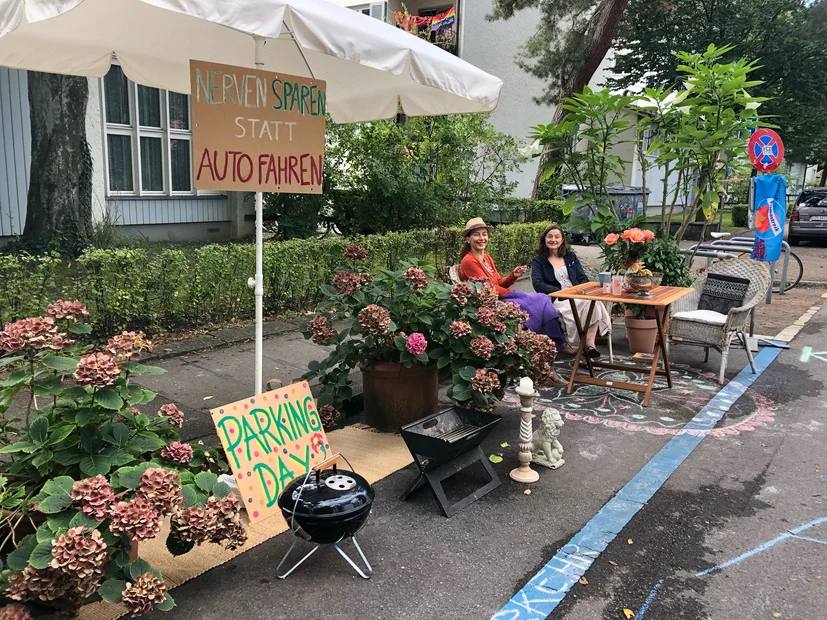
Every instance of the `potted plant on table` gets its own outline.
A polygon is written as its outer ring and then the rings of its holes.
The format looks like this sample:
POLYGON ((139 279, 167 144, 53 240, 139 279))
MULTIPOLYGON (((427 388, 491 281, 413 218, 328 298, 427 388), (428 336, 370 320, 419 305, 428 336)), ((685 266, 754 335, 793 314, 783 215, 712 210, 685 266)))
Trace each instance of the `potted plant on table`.
MULTIPOLYGON (((601 245, 605 269, 615 273, 622 273, 630 282, 641 278, 646 279, 653 278, 665 286, 687 286, 691 284, 689 269, 677 243, 670 239, 656 238, 652 231, 634 228, 607 235, 601 245)), ((652 353, 657 339, 657 325, 656 320, 646 306, 634 305, 627 305, 625 323, 631 352, 652 353)), ((634 291, 634 284, 627 289, 634 291)))
POLYGON ((398 430, 400 426, 435 412, 438 407, 438 381, 451 379, 448 397, 465 406, 481 409, 491 409, 508 382, 530 373, 538 383, 549 378, 556 353, 553 342, 546 337, 525 330, 522 326, 527 317, 516 304, 499 301, 496 290, 484 283, 463 283, 452 285, 436 281, 430 266, 414 260, 402 262, 400 270, 368 269, 366 250, 352 245, 344 253, 349 264, 338 269, 331 285, 323 285, 322 291, 326 298, 302 327, 305 337, 321 345, 332 345, 333 349, 324 360, 310 362, 306 379, 318 379, 322 386, 318 396, 320 410, 339 409, 352 395, 349 373, 358 366, 362 373, 366 422, 382 430, 398 430))
POLYGON ((183 423, 183 414, 174 404, 165 404, 152 416, 140 411, 150 407, 156 393, 130 383, 131 376, 164 372, 138 361, 151 346, 142 333, 126 332, 112 338, 99 350, 81 341, 92 331, 82 320, 89 314, 82 303, 58 301, 47 308, 46 315, 7 324, 0 334, 0 365, 5 371, 0 402, 0 500, 0 598, 16 601, 7 613, 24 614, 20 603, 54 608, 72 616, 83 603, 98 600, 123 603, 134 615, 175 606, 160 573, 138 555, 138 543, 157 537, 163 518, 171 518, 167 549, 177 556, 208 540, 234 548, 243 544, 247 536, 239 516, 239 502, 217 475, 228 468, 219 450, 180 442, 176 431, 183 423))

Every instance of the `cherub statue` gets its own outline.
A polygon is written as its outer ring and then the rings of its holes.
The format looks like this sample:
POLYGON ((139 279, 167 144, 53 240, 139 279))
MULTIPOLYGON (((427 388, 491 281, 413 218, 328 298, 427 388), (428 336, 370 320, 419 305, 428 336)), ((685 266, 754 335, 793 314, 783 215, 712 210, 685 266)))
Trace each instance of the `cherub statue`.
POLYGON ((532 434, 532 462, 551 469, 557 469, 565 463, 563 457, 563 448, 557 439, 564 423, 559 410, 549 407, 543 411, 540 428, 532 434))

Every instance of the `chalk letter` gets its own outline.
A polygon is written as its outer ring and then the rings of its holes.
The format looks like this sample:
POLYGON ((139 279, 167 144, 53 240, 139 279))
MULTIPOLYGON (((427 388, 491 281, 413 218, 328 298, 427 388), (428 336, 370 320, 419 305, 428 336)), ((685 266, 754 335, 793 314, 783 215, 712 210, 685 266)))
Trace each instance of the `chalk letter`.
POLYGON ((244 138, 246 134, 246 129, 240 121, 244 121, 244 118, 239 116, 235 118, 235 124, 238 126, 241 131, 241 134, 237 133, 234 137, 240 138, 244 138))

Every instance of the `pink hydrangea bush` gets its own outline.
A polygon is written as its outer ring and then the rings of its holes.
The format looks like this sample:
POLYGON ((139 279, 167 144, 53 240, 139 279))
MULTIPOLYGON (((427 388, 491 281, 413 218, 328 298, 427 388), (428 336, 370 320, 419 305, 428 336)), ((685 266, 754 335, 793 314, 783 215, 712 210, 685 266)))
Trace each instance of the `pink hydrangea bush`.
POLYGON ((451 382, 447 394, 461 405, 489 409, 508 384, 527 374, 542 379, 551 375, 556 352, 551 341, 537 341, 523 329, 528 316, 517 303, 500 301, 496 288, 486 280, 449 284, 440 282, 431 267, 414 260, 402 262, 399 270, 369 269, 359 262, 362 256, 349 247, 345 253, 348 264, 335 270, 332 286, 322 286, 324 299, 303 326, 305 337, 320 345, 333 346, 325 360, 311 362, 304 379, 318 379, 322 386, 318 397, 320 409, 342 410, 351 393, 349 372, 358 365, 369 367, 376 362, 395 363, 405 367, 421 364, 436 366, 439 378, 451 382), (336 321, 338 332, 333 331, 330 321, 336 321))
MULTIPOLYGON (((95 592, 111 603, 124 603, 135 615, 174 606, 161 575, 142 560, 129 561, 136 544, 158 537, 165 517, 179 523, 185 513, 202 507, 211 518, 190 536, 233 549, 245 544, 247 534, 240 516, 241 506, 217 475, 229 470, 221 449, 181 442, 176 430, 184 424, 184 413, 173 403, 152 406, 155 393, 130 383, 131 375, 160 371, 136 362, 152 347, 144 332, 122 331, 97 349, 82 337, 92 330, 83 322, 90 314, 83 303, 59 300, 47 307, 45 315, 7 323, 0 333, 0 345, 6 381, 0 417, 14 432, 0 432, 0 448, 10 458, 0 458, 0 486, 6 510, 0 520, 0 530, 37 515, 38 533, 14 539, 19 557, 0 571, 0 591, 15 604, 0 608, 0 618, 28 618, 24 603, 46 604, 72 615, 95 592)), ((176 553, 186 553, 188 545, 169 535, 167 546, 176 553)))

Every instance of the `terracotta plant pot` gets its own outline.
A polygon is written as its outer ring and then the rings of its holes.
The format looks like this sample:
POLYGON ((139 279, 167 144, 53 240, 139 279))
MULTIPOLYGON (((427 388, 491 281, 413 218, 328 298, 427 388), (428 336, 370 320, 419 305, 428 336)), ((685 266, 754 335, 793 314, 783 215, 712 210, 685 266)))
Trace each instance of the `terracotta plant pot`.
POLYGON ((379 430, 397 432, 404 425, 436 412, 438 408, 438 386, 437 369, 435 365, 428 366, 416 365, 411 368, 406 368, 398 363, 380 362, 374 364, 370 370, 361 367, 363 382, 363 395, 365 418, 367 424, 379 430))
POLYGON ((656 319, 638 319, 625 317, 626 333, 631 353, 653 353, 658 333, 656 319))

